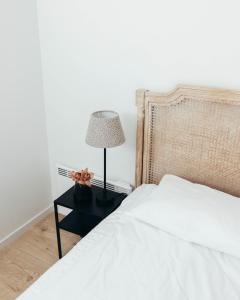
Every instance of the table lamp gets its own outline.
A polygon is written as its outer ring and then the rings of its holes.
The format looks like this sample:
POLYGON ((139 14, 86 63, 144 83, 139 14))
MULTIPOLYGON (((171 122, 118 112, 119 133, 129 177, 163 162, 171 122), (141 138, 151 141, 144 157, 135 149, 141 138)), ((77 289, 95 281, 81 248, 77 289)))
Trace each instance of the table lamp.
POLYGON ((104 180, 103 193, 103 197, 102 201, 105 202, 112 200, 107 196, 106 181, 106 148, 110 148, 118 146, 124 143, 125 139, 123 131, 118 113, 111 111, 97 111, 91 114, 86 137, 86 143, 91 146, 98 148, 104 148, 104 180))

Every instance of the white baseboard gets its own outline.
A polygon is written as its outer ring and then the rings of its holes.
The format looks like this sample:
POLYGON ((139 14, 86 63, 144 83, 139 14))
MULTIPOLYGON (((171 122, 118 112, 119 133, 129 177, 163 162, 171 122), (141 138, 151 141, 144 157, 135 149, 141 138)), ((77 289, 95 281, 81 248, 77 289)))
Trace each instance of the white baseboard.
POLYGON ((58 212, 63 215, 65 216, 69 214, 72 210, 64 207, 58 206, 58 212))
POLYGON ((11 242, 13 241, 19 236, 25 232, 28 228, 36 223, 42 219, 48 214, 53 211, 53 206, 52 204, 46 208, 39 213, 37 214, 21 226, 19 227, 0 241, 0 248, 7 245, 11 242))

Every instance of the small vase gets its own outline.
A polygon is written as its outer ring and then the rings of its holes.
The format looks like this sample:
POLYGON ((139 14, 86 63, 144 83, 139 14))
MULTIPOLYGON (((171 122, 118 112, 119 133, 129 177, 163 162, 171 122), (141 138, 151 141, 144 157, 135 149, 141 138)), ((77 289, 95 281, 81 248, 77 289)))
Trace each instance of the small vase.
POLYGON ((82 202, 91 201, 92 195, 92 191, 91 187, 77 183, 76 182, 74 189, 74 200, 77 202, 82 202))

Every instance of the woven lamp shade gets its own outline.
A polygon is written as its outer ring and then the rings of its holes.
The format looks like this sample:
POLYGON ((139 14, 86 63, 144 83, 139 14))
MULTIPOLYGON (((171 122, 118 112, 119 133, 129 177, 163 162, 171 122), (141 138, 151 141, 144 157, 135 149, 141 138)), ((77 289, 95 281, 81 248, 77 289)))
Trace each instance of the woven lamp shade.
POLYGON ((92 114, 90 118, 86 139, 86 143, 93 147, 100 148, 109 148, 118 146, 124 143, 125 139, 123 131, 118 113, 111 111, 97 111, 92 114))

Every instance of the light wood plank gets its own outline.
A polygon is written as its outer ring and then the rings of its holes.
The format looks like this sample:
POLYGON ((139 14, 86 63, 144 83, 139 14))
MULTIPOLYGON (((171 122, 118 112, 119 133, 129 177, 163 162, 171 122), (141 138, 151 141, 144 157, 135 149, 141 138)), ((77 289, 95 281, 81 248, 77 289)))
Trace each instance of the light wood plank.
MULTIPOLYGON (((15 241, 6 247, 0 250, 0 300, 9 300, 14 299, 19 295, 38 278, 50 267, 58 260, 57 245, 55 227, 54 214, 50 214, 41 221, 33 226, 15 241)), ((81 239, 77 236, 67 232, 61 231, 63 254, 65 254, 81 239)), ((64 216, 60 216, 61 219, 64 216)))

